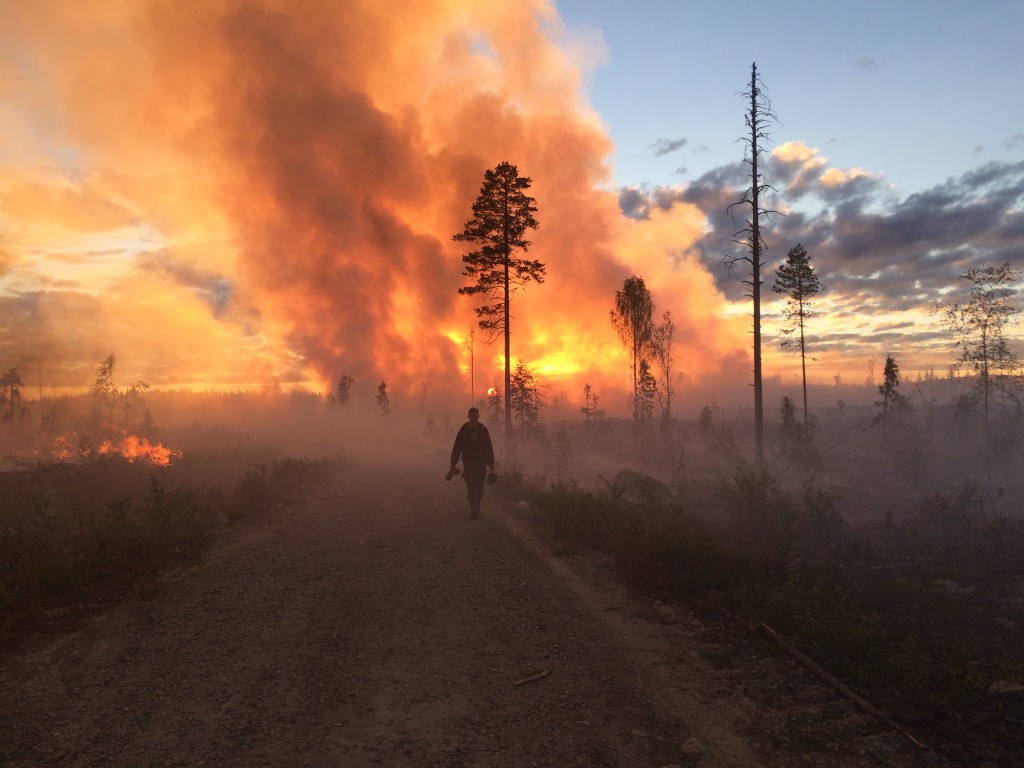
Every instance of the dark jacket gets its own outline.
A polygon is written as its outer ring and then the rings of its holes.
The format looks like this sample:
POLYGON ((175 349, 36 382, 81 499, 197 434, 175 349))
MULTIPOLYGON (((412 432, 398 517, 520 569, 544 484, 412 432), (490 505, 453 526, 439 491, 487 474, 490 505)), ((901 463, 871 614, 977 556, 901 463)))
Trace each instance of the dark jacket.
POLYGON ((475 428, 473 422, 468 421, 461 426, 457 433, 451 455, 451 465, 456 464, 461 458, 465 465, 480 467, 487 466, 494 467, 494 454, 491 439, 487 428, 477 421, 475 428))

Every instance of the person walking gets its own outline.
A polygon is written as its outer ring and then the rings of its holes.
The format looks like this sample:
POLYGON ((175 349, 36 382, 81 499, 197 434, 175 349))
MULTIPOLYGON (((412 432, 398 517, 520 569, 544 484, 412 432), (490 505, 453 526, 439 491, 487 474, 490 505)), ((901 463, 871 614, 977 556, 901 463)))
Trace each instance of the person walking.
POLYGON ((471 407, 468 412, 468 421, 461 426, 456 436, 451 454, 450 467, 446 480, 460 473, 456 466, 461 457, 463 465, 462 475, 466 483, 471 516, 473 518, 479 517, 485 481, 492 483, 496 481, 494 452, 489 432, 479 420, 481 414, 477 408, 471 407))

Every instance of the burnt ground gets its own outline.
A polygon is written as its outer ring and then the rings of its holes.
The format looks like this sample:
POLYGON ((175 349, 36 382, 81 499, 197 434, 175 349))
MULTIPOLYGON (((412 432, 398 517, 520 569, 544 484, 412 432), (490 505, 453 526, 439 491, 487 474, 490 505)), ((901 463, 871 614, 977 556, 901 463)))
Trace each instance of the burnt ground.
POLYGON ((22 638, 0 658, 0 764, 8 766, 671 766, 946 766, 952 763, 861 711, 788 657, 744 634, 628 590, 605 559, 552 541, 538 523, 492 493, 485 498, 482 518, 470 520, 461 484, 422 474, 372 467, 347 467, 311 490, 303 499, 224 533, 201 560, 137 584, 134 590, 25 626, 22 638))

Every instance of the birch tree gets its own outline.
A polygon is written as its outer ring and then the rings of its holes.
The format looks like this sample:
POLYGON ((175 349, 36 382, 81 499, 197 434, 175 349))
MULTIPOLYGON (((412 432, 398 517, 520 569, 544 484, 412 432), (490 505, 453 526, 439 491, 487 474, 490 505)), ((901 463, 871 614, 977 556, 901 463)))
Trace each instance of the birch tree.
POLYGON ((646 287, 642 278, 634 275, 624 281, 623 290, 616 291, 615 304, 610 313, 611 323, 618 333, 620 339, 630 352, 633 384, 633 420, 640 420, 640 363, 651 340, 654 327, 653 320, 654 305, 650 293, 646 287))
POLYGON ((977 375, 975 387, 981 396, 986 438, 991 439, 990 424, 993 401, 998 395, 1008 396, 1019 406, 1017 395, 1020 384, 1020 359, 1010 347, 1006 332, 1021 310, 1010 302, 1016 292, 1014 288, 1021 274, 1019 270, 1011 269, 1008 262, 996 267, 988 265, 967 270, 960 278, 970 283, 970 291, 967 302, 937 305, 943 324, 956 334, 955 350, 958 369, 968 365, 977 375))

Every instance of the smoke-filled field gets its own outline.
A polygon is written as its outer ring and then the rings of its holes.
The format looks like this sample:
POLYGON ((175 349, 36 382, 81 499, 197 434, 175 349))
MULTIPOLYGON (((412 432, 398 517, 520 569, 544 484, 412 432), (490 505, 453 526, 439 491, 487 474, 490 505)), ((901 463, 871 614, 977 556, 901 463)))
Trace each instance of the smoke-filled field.
MULTIPOLYGON (((740 410, 690 406, 693 418, 638 424, 555 405, 541 424, 514 424, 510 436, 484 414, 496 448, 499 483, 486 497, 485 510, 514 509, 522 522, 557 539, 552 552, 599 552, 630 587, 717 629, 724 645, 739 643, 784 654, 783 647, 799 649, 842 690, 866 698, 877 711, 863 716, 886 731, 886 722, 952 759, 979 766, 1022 756, 1021 702, 1024 587, 1024 516, 1018 424, 1004 419, 989 427, 931 398, 882 419, 873 405, 822 409, 809 439, 776 417, 767 425, 769 461, 762 470, 750 461, 750 418, 740 410)), ((144 415, 99 411, 90 396, 34 402, 35 422, 4 430, 0 551, 0 600, 6 653, 33 647, 39 634, 68 632, 116 595, 144 594, 162 572, 202 563, 210 546, 270 520, 283 525, 282 511, 331 485, 340 470, 360 477, 359 514, 374 518, 378 495, 419 499, 375 537, 381 553, 374 567, 385 582, 394 564, 387 555, 404 535, 400 519, 444 509, 449 521, 468 521, 461 481, 444 484, 451 443, 464 414, 428 412, 423 404, 390 410, 300 393, 155 393, 148 396, 144 415)), ((732 655, 720 648, 710 655, 726 668, 732 655)), ((345 539, 344 526, 329 535, 345 539)))
POLYGON ((118 765, 733 766, 1024 765, 1024 372, 1019 355, 1022 107, 1017 39, 1024 5, 943 3, 772 5, 740 59, 725 41, 747 22, 736 4, 451 0, 380 2, 0 0, 0 318, 0 764, 118 765), (934 131, 934 92, 944 93, 944 130, 934 131), (801 45, 780 47, 799 19, 801 45))

